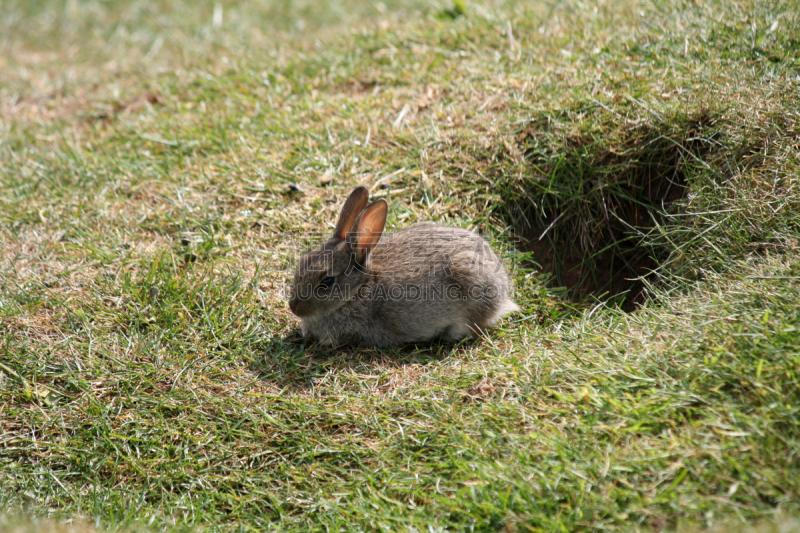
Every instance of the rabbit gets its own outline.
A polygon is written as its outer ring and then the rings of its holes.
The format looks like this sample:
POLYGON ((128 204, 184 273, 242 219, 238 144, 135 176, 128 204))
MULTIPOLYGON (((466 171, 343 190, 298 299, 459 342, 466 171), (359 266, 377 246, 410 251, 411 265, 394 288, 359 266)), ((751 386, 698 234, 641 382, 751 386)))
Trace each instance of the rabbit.
POLYGON ((336 346, 349 345, 380 348, 440 340, 457 342, 494 325, 504 316, 520 309, 510 297, 511 283, 503 263, 483 238, 468 230, 441 226, 431 222, 418 223, 395 233, 383 236, 388 207, 387 201, 380 199, 368 205, 369 193, 366 187, 359 186, 349 196, 343 206, 332 236, 318 248, 301 257, 295 271, 289 304, 291 311, 301 319, 303 336, 312 336, 322 345, 336 346))

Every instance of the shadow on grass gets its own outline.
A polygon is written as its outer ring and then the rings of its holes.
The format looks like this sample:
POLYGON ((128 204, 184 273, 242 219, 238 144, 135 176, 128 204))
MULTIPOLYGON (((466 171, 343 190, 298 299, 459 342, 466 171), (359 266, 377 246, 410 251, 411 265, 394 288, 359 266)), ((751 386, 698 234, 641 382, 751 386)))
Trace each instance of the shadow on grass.
POLYGON ((438 341, 430 343, 411 344, 396 348, 374 349, 357 348, 346 346, 334 348, 321 346, 317 343, 303 338, 297 330, 279 339, 274 339, 266 342, 260 347, 261 357, 250 362, 249 368, 264 381, 269 382, 280 388, 288 387, 298 390, 312 389, 326 374, 350 371, 354 373, 371 373, 391 368, 399 368, 409 365, 425 365, 452 357, 476 343, 480 343, 482 339, 471 339, 455 344, 438 341))

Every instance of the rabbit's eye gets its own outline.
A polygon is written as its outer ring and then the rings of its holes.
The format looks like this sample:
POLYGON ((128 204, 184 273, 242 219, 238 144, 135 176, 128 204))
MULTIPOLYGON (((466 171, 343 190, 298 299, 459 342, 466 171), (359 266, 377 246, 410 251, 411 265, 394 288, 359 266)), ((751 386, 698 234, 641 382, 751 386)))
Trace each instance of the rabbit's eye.
POLYGON ((326 288, 330 288, 333 284, 335 280, 335 278, 331 276, 330 276, 323 278, 320 283, 320 285, 326 288))

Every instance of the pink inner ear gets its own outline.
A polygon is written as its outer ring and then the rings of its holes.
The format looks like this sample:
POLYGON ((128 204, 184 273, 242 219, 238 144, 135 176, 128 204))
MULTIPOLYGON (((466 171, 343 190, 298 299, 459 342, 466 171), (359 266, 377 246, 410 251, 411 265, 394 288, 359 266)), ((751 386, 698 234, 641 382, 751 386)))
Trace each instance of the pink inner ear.
POLYGON ((369 197, 368 191, 365 187, 361 186, 355 189, 348 198, 342 208, 338 222, 334 231, 334 238, 345 239, 347 234, 352 231, 358 217, 367 205, 369 197))
POLYGON ((366 252, 371 251, 380 240, 385 224, 388 206, 385 201, 379 201, 369 207, 363 214, 357 230, 357 248, 366 252))
POLYGON ((380 238, 381 233, 377 232, 373 232, 370 228, 364 228, 360 230, 357 241, 359 250, 366 250, 368 253, 376 245, 380 238))

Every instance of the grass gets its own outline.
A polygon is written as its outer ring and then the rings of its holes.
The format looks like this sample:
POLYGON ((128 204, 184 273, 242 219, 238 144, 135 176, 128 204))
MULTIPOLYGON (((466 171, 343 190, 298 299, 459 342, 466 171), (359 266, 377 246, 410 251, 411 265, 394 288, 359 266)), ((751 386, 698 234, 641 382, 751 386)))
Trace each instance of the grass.
POLYGON ((797 143, 800 30, 793 2, 438 3, 402 2, 190 4, 153 2, 8 3, 0 26, 0 432, 0 530, 368 530, 587 531, 796 530, 799 512, 800 232, 797 143), (428 219, 481 231, 504 253, 523 310, 476 342, 385 350, 324 350, 302 339, 282 294, 298 254, 328 231, 347 192, 361 182, 389 201, 391 229, 428 219))

